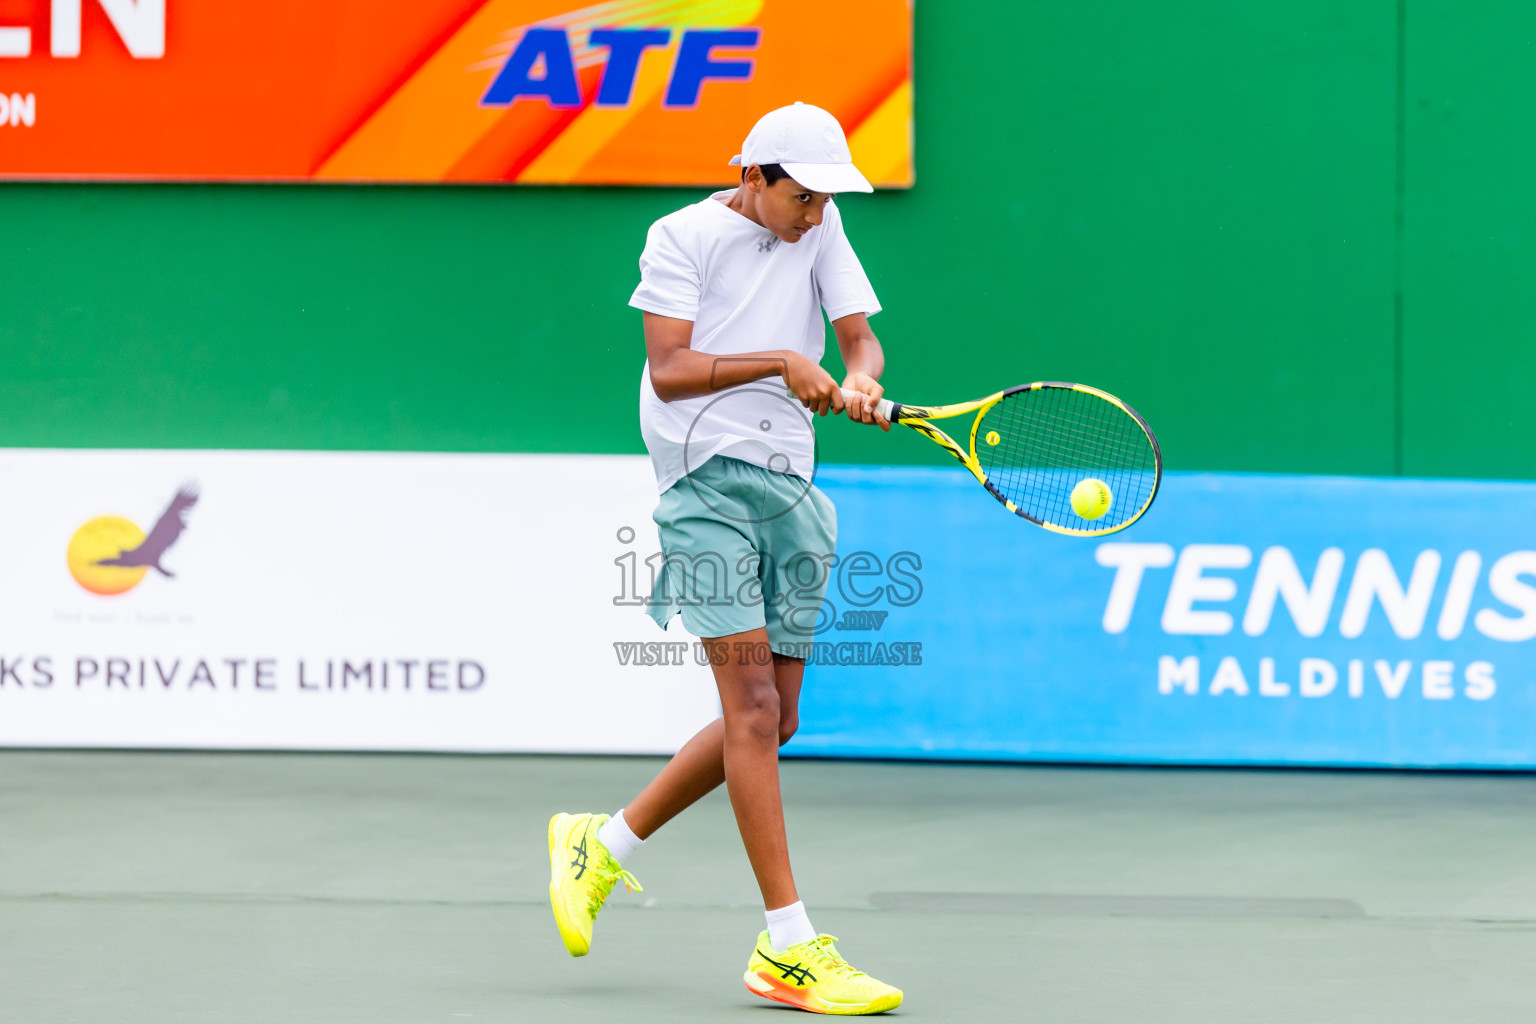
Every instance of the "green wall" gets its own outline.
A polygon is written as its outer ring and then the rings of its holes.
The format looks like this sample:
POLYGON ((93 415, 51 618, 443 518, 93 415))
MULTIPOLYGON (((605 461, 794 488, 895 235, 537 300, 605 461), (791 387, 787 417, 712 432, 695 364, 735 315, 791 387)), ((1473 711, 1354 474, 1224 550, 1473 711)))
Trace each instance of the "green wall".
MULTIPOLYGON (((1428 1, 1264 5, 1238 0, 1179 0, 1169 3, 977 0, 917 5, 917 189, 845 199, 847 225, 887 308, 873 323, 888 349, 887 388, 904 401, 953 401, 1038 377, 1090 381, 1125 396, 1158 429, 1170 468, 1412 475, 1536 476, 1536 434, 1526 337, 1536 323, 1530 160, 1536 11, 1507 4, 1492 12, 1428 1)), ((0 445, 642 452, 633 409, 643 353, 637 313, 625 307, 646 225, 698 191, 517 188, 17 185, 0 185, 0 445)), ((882 436, 830 421, 821 432, 825 460, 934 463, 943 457, 917 436, 882 436)))
POLYGON ((1440 0, 1414 0, 1407 7, 1406 159, 1404 389, 1404 471, 1411 475, 1536 477, 1536 197, 1536 8, 1528 4, 1457 4, 1440 0))

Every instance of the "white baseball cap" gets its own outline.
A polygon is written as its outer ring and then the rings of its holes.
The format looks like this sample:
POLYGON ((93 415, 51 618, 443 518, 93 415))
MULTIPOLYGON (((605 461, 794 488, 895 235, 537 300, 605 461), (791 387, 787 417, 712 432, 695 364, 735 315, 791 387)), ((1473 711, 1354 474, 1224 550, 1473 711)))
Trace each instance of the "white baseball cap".
POLYGON ((765 114, 753 127, 743 144, 741 153, 731 159, 730 164, 742 166, 777 164, 794 180, 811 191, 832 193, 847 192, 872 192, 874 188, 854 165, 845 135, 837 119, 830 113, 813 105, 797 102, 765 114))

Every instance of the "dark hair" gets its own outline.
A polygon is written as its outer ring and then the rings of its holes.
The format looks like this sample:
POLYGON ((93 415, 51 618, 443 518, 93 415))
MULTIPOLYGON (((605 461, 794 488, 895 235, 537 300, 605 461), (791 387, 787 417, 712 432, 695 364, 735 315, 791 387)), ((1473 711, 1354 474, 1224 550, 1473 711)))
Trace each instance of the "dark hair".
MULTIPOLYGON (((770 186, 789 176, 778 163, 758 165, 764 177, 766 184, 770 186)), ((744 182, 749 168, 743 168, 742 175, 742 181, 744 182)))

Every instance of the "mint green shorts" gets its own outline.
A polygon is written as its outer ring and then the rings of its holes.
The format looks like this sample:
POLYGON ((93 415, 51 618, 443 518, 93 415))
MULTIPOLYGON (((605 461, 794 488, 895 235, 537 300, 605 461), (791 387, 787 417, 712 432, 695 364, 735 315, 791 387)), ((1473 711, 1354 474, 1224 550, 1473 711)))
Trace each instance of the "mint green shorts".
POLYGON ((818 630, 827 627, 831 612, 822 603, 835 554, 836 514, 831 500, 807 481, 724 456, 716 456, 665 491, 653 516, 659 529, 663 558, 646 611, 663 628, 679 612, 688 631, 701 638, 714 639, 765 627, 772 651, 799 658, 818 630))

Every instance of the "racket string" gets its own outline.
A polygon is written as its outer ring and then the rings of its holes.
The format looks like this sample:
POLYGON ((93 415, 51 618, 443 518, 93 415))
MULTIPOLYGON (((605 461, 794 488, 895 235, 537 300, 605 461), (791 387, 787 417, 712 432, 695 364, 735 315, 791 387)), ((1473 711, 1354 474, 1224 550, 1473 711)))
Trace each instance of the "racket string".
POLYGON ((1047 387, 1013 392, 982 414, 977 424, 977 456, 993 488, 1033 519, 1073 529, 1106 530, 1135 516, 1151 497, 1157 479, 1157 458, 1153 445, 1138 421, 1119 406, 1096 395, 1066 387, 1047 387), (1080 481, 1091 478, 1102 480, 1112 493, 1110 513, 1097 521, 1082 518, 1071 508, 1071 493, 1080 481))

